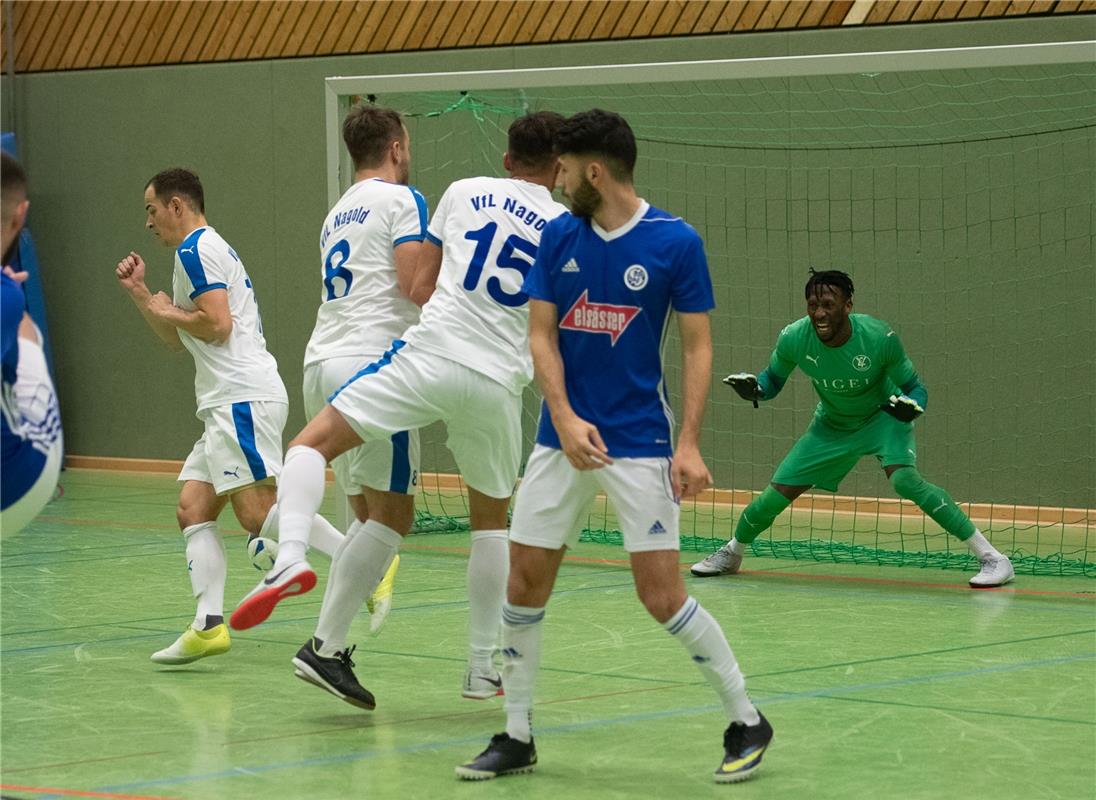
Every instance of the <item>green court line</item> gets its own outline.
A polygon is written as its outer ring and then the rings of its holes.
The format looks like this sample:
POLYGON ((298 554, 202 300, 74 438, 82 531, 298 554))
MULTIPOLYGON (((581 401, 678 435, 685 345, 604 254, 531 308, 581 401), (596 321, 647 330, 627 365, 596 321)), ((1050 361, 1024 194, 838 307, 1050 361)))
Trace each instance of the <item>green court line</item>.
MULTIPOLYGON (((889 701, 850 697, 834 697, 825 698, 845 702, 905 707, 915 709, 936 710, 950 713, 969 714, 976 714, 1043 722, 1071 724, 1096 727, 1096 721, 1021 714, 1006 712, 988 711, 980 709, 966 708, 956 708, 927 704, 907 703, 896 701, 889 701)), ((751 686, 751 694, 754 693, 751 686)))
POLYGON ((1076 631, 1043 635, 1003 641, 969 645, 951 648, 945 648, 895 656, 888 656, 834 663, 824 665, 763 673, 759 673, 753 676, 757 678, 802 673, 817 670, 860 665, 870 663, 876 663, 943 654, 1019 644, 1035 641, 1096 633, 1096 628, 1076 631))

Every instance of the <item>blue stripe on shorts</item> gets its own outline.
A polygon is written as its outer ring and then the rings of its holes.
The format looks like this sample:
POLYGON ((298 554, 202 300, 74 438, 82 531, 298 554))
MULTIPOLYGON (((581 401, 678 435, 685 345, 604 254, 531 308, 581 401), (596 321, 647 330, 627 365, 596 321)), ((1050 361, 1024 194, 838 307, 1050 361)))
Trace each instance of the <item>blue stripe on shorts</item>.
POLYGON ((265 464, 257 449, 252 411, 249 402, 232 403, 233 419, 238 441, 246 459, 254 480, 259 481, 265 479, 267 475, 265 464))

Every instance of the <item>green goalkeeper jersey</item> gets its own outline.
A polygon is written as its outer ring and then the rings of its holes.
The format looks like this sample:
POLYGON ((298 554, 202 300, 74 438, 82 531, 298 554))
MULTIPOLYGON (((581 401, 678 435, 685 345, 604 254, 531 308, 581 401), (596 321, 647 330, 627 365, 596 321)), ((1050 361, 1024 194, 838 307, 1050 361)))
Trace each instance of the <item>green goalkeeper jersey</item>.
POLYGON ((892 395, 906 393, 925 405, 926 395, 912 363, 906 354, 898 336, 887 323, 865 314, 849 314, 852 331, 850 339, 840 347, 828 347, 819 339, 808 316, 787 325, 780 333, 768 368, 757 378, 765 399, 770 399, 777 394, 795 367, 799 367, 811 380, 820 399, 815 414, 834 428, 852 430, 862 427, 892 395))

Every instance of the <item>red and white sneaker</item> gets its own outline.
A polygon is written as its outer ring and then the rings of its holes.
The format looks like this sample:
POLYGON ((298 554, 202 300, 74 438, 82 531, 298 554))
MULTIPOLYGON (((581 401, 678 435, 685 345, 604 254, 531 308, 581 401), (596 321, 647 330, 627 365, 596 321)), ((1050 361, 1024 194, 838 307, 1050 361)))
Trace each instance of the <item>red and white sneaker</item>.
POLYGON ((272 571, 258 583, 256 587, 244 597, 230 617, 230 624, 233 629, 244 630, 255 626, 266 620, 280 601, 289 597, 304 594, 313 589, 317 581, 316 574, 307 561, 299 561, 277 571, 272 571))

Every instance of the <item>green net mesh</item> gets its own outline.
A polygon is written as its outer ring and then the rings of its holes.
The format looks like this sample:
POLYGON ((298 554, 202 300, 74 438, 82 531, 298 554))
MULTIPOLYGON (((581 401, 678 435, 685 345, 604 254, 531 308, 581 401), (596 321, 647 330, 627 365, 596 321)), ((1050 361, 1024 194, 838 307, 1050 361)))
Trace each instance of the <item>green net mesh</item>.
MULTIPOLYGON (((1096 65, 1070 64, 796 78, 378 95, 347 100, 393 106, 406 114, 412 139, 412 180, 435 204, 450 181, 471 175, 500 174, 507 126, 527 110, 552 109, 566 114, 596 106, 620 112, 631 122, 640 144, 636 188, 652 203, 686 218, 705 239, 717 300, 713 321, 715 375, 764 367, 779 329, 804 313, 801 293, 808 265, 844 269, 857 283, 856 309, 887 320, 898 330, 930 393, 929 411, 917 426, 920 471, 955 497, 992 542, 1025 574, 1096 575, 1096 271, 1093 264, 1096 131, 1096 65)), ((968 568, 974 564, 966 548, 908 503, 896 500, 875 461, 866 458, 841 486, 839 496, 804 495, 752 547, 756 555, 856 563, 968 568)), ((796 373, 778 399, 757 411, 714 380, 702 444, 719 492, 682 508, 682 547, 704 553, 726 541, 744 504, 767 484, 776 466, 809 421, 816 401, 808 381, 796 373)), ((418 523, 421 530, 466 530, 468 508, 440 425, 424 431, 423 462, 424 479, 418 523)), ((603 500, 591 510, 584 540, 620 543, 613 511, 603 500)), ((526 456, 531 447, 540 402, 531 387, 525 397, 526 456)), ((677 341, 671 337, 665 357, 670 391, 679 384, 677 341)))

